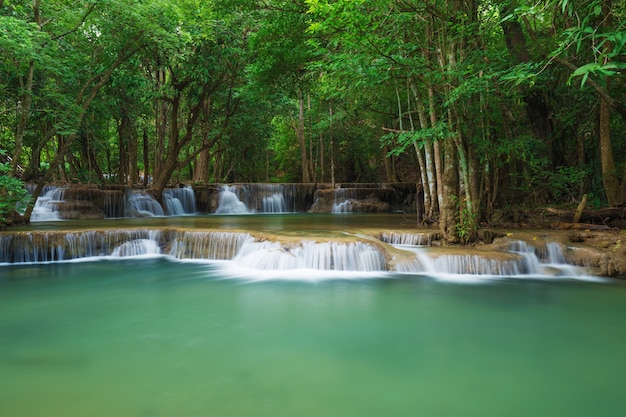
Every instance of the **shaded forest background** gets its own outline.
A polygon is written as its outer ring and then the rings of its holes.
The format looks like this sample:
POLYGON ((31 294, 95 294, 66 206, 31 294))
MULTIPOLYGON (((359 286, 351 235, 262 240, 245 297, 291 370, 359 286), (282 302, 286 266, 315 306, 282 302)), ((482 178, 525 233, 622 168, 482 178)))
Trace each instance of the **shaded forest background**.
POLYGON ((419 182, 424 188, 423 218, 438 219, 447 241, 468 240, 497 207, 574 204, 585 195, 594 207, 626 205, 626 18, 625 0, 496 1, 480 0, 352 0, 214 0, 0 1, 0 137, 3 201, 22 197, 8 191, 15 182, 37 183, 36 197, 46 183, 60 182, 144 184, 158 199, 170 183, 287 182, 419 182))

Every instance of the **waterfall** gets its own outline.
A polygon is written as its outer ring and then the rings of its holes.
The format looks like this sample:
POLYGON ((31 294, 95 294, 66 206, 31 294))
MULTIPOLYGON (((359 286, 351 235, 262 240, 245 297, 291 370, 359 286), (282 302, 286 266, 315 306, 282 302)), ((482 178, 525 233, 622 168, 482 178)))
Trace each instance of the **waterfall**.
POLYGON ((31 222, 53 221, 62 220, 59 211, 59 206, 64 200, 65 187, 49 186, 45 186, 41 194, 36 201, 31 214, 31 222))
POLYGON ((565 263, 561 245, 550 242, 538 249, 522 241, 512 242, 509 251, 487 254, 475 250, 459 248, 455 253, 436 248, 402 245, 396 247, 405 253, 398 258, 391 252, 385 253, 383 247, 366 242, 344 242, 332 241, 320 242, 304 241, 284 243, 257 239, 245 232, 199 231, 184 231, 166 228, 161 229, 93 230, 69 232, 25 232, 0 234, 0 263, 43 263, 104 256, 122 257, 133 256, 164 256, 180 260, 229 261, 229 265, 248 271, 289 271, 300 270, 373 272, 394 271, 402 273, 421 274, 449 279, 453 277, 482 276, 585 277, 583 269, 565 263))
POLYGON ((177 215, 194 214, 196 211, 196 202, 194 192, 191 186, 187 186, 179 188, 169 188, 164 190, 163 196, 166 206, 168 215, 177 215))
POLYGON ((282 213, 286 212, 284 197, 282 192, 277 192, 267 196, 262 197, 262 212, 267 213, 282 213))
POLYGON ((345 200, 339 203, 333 203, 332 212, 333 213, 348 213, 353 211, 352 208, 352 202, 349 200, 345 200))
POLYGON ((149 239, 136 239, 124 243, 114 248, 115 249, 111 252, 111 256, 122 257, 130 256, 151 255, 156 255, 161 253, 160 247, 156 241, 149 239))
POLYGON ((333 203, 331 211, 333 213, 348 213, 353 211, 353 202, 358 199, 358 190, 354 189, 347 189, 339 188, 334 190, 333 197, 333 203))
POLYGON ((519 276, 523 275, 542 276, 580 276, 584 275, 584 270, 575 266, 567 264, 560 245, 554 242, 547 243, 543 254, 540 258, 535 247, 522 241, 511 242, 510 252, 504 252, 497 258, 481 256, 477 253, 461 253, 451 254, 429 249, 402 247, 415 253, 415 258, 398 262, 395 269, 400 272, 416 272, 434 275, 440 274, 467 275, 519 276))
POLYGON ((238 265, 245 268, 265 270, 287 270, 304 269, 346 271, 383 271, 387 269, 383 254, 376 248, 370 245, 359 242, 354 243, 328 242, 317 243, 313 242, 303 242, 299 245, 292 247, 284 246, 277 242, 262 242, 248 241, 243 246, 234 260, 238 265))
POLYGON ((164 216, 165 214, 162 207, 152 195, 144 192, 137 193, 132 191, 127 198, 126 213, 126 217, 145 217, 164 216))
POLYGON ((36 263, 60 261, 101 256, 131 256, 164 254, 176 259, 233 260, 234 264, 246 268, 265 270, 281 270, 304 269, 342 271, 385 271, 387 268, 384 255, 377 247, 361 242, 346 243, 340 242, 324 242, 318 243, 306 241, 287 247, 278 242, 258 241, 246 233, 207 231, 147 230, 93 230, 76 232, 42 232, 7 234, 0 235, 0 263, 36 263))
POLYGON ((292 213, 300 211, 305 211, 309 208, 304 205, 310 198, 307 188, 297 184, 260 184, 232 185, 228 186, 224 185, 220 194, 220 201, 216 214, 239 214, 262 213, 292 213))
POLYGON ((379 240, 386 243, 394 245, 421 246, 430 246, 431 244, 432 234, 414 233, 383 232, 379 235, 379 240))
POLYGON ((170 247, 169 255, 178 259, 198 259, 221 260, 229 260, 234 258, 244 243, 253 240, 252 236, 246 233, 218 232, 179 232, 170 247))
POLYGON ((476 275, 503 276, 520 275, 521 272, 519 259, 513 257, 502 259, 496 259, 483 257, 475 254, 438 254, 416 249, 416 258, 401 262, 396 265, 396 271, 401 272, 415 272, 436 275, 444 274, 449 275, 476 275))
POLYGON ((0 235, 0 263, 38 263, 60 261, 109 255, 113 253, 116 248, 128 242, 144 239, 159 242, 161 237, 161 231, 157 230, 111 230, 103 231, 91 230, 87 231, 58 233, 54 232, 42 232, 7 234, 0 235))
POLYGON ((511 251, 518 254, 523 258, 524 264, 524 273, 536 275, 573 276, 579 276, 583 274, 583 270, 574 266, 567 264, 563 254, 561 245, 555 242, 548 242, 543 250, 539 250, 523 241, 516 241, 511 243, 511 251))
POLYGON ((246 204, 241 201, 236 193, 237 190, 236 187, 224 185, 220 194, 220 199, 216 214, 249 214, 250 212, 246 204))

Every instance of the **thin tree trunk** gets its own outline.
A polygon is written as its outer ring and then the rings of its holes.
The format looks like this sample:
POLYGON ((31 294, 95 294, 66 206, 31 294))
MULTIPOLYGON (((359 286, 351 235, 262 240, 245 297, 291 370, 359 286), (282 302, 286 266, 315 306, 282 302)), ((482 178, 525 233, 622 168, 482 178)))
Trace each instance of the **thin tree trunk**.
POLYGON ((127 140, 128 140, 127 147, 128 149, 127 166, 129 181, 128 181, 130 185, 136 184, 139 182, 138 173, 138 135, 135 127, 131 121, 129 134, 127 140))
POLYGON ((15 148, 13 153, 10 174, 15 176, 20 165, 23 146, 23 139, 30 113, 32 101, 32 91, 35 65, 33 60, 30 61, 25 83, 23 87, 24 91, 21 102, 19 106, 19 118, 15 135, 15 148))
POLYGON ((329 105, 330 123, 329 129, 330 145, 330 151, 331 173, 331 183, 333 189, 335 185, 335 166, 334 147, 333 124, 333 111, 332 104, 329 105))
POLYGON ((307 150, 305 136, 305 122, 304 99, 302 90, 298 90, 299 100, 299 113, 297 131, 297 136, 301 154, 302 178, 303 183, 310 183, 311 181, 308 157, 307 156, 307 150))
MULTIPOLYGON (((440 208, 443 203, 443 193, 440 191, 443 183, 443 177, 442 156, 441 147, 439 141, 433 141, 433 155, 437 188, 437 198, 436 202, 440 208)), ((429 115, 432 127, 434 128, 438 123, 438 119, 435 107, 435 103, 434 90, 432 86, 428 86, 429 100, 429 115)), ((438 208, 433 207, 433 213, 436 212, 438 208)), ((433 206, 435 202, 433 198, 433 206)))
POLYGON ((144 187, 148 186, 150 173, 149 164, 149 153, 148 134, 145 128, 143 131, 143 158, 144 166, 143 183, 144 187))
MULTIPOLYGON (((427 162, 428 156, 422 153, 422 150, 416 141, 413 141, 414 148, 418 161, 421 182, 424 195, 424 200, 423 213, 421 212, 420 207, 416 207, 418 210, 418 223, 421 223, 424 215, 432 218, 432 185, 429 176, 433 176, 429 171, 429 167, 427 162)), ((410 87, 414 95, 421 129, 428 129, 425 113, 423 105, 417 96, 417 90, 412 80, 410 87)), ((409 115, 411 114, 410 107, 410 103, 407 90, 407 100, 409 108, 409 115)), ((412 131, 414 131, 414 127, 412 117, 410 118, 412 131)), ((427 143, 424 143, 422 147, 425 151, 427 147, 427 143)))
POLYGON ((616 169, 613 157, 610 128, 610 105, 603 99, 601 99, 600 110, 599 133, 599 139, 602 175, 603 182, 609 206, 614 207, 620 205, 623 201, 620 182, 616 174, 616 169))

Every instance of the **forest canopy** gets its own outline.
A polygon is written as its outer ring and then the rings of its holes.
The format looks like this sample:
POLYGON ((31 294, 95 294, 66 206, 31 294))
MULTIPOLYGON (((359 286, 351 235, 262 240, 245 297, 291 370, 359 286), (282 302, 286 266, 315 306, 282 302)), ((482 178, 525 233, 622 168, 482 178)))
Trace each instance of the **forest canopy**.
POLYGON ((438 219, 448 241, 469 239, 481 221, 488 222, 495 208, 514 205, 573 204, 586 195, 595 207, 626 205, 626 2, 622 0, 495 1, 485 0, 242 0, 86 0, 0 0, 0 145, 4 176, 37 185, 34 198, 45 184, 56 182, 143 184, 158 198, 169 183, 281 182, 414 182, 422 184, 424 199, 422 217, 438 219))

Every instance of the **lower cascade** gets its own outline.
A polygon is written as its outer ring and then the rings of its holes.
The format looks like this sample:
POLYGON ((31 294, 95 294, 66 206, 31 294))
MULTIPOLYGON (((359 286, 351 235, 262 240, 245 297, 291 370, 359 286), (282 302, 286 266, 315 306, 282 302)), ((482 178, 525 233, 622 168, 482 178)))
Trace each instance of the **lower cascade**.
POLYGON ((556 243, 549 243, 538 249, 522 241, 511 241, 509 250, 490 254, 446 252, 438 248, 419 246, 429 242, 429 238, 404 235, 392 236, 379 236, 378 244, 373 241, 333 241, 317 242, 306 240, 285 243, 257 238, 246 232, 192 231, 165 229, 94 230, 71 232, 53 232, 49 231, 0 234, 0 263, 40 263, 66 261, 75 259, 101 257, 163 256, 179 260, 228 261, 240 268, 264 271, 284 271, 304 269, 329 271, 394 272, 432 275, 533 276, 584 276, 584 269, 566 263, 561 246, 556 243), (413 243, 387 244, 381 240, 396 240, 413 243))
POLYGON ((241 267, 264 270, 280 270, 303 269, 346 271, 382 271, 387 270, 383 254, 373 246, 359 242, 349 244, 334 242, 317 243, 313 242, 303 242, 299 245, 291 248, 284 246, 277 242, 257 242, 251 241, 244 245, 234 260, 241 267))

